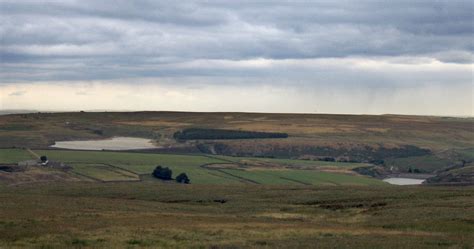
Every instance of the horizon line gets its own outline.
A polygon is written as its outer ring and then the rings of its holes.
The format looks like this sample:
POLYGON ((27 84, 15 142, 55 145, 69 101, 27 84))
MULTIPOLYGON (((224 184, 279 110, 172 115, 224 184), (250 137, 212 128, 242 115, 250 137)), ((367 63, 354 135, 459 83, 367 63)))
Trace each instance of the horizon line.
POLYGON ((211 114, 213 113, 217 114, 221 113, 256 114, 270 114, 293 115, 341 115, 350 116, 348 115, 357 116, 413 116, 436 117, 468 118, 474 118, 474 114, 472 115, 448 115, 420 114, 389 113, 381 113, 377 114, 365 113, 337 113, 315 112, 269 112, 247 111, 196 111, 174 110, 122 110, 100 109, 69 110, 50 110, 8 109, 0 109, 0 115, 30 114, 41 113, 82 113, 80 112, 89 113, 141 113, 145 112, 172 113, 207 113, 211 114))

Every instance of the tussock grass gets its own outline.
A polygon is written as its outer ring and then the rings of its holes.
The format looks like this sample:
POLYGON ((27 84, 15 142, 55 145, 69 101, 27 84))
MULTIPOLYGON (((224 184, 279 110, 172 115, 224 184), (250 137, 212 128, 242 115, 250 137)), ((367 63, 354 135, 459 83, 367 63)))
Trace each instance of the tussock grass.
POLYGON ((0 187, 0 247, 12 248, 21 247, 46 247, 54 248, 77 247, 106 248, 126 248, 131 246, 173 248, 218 248, 235 247, 258 248, 262 247, 279 248, 312 248, 316 245, 320 248, 471 248, 474 244, 474 209, 474 188, 395 187, 389 186, 384 187, 278 186, 248 185, 234 186, 164 184, 159 182, 148 181, 133 183, 91 183, 47 184, 30 186, 0 187))

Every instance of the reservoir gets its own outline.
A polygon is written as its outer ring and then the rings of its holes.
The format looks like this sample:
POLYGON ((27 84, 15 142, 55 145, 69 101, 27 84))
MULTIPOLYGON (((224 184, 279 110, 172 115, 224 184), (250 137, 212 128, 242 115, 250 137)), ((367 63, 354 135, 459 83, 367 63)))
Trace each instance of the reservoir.
POLYGON ((417 185, 422 184, 425 180, 426 179, 421 179, 405 178, 394 177, 390 178, 383 179, 383 181, 395 185, 417 185))
POLYGON ((159 148, 151 142, 153 141, 149 139, 130 137, 114 137, 109 139, 95 140, 64 141, 56 141, 55 144, 49 147, 58 148, 79 150, 129 150, 144 149, 148 149, 159 148))

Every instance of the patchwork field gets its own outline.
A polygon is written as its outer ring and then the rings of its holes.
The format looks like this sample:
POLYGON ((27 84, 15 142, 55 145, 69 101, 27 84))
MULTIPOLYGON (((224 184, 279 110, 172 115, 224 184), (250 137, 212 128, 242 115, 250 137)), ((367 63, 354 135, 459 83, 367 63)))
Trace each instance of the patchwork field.
POLYGON ((226 161, 245 165, 247 164, 256 166, 260 165, 263 167, 273 167, 271 166, 280 167, 284 167, 306 169, 328 169, 332 168, 345 169, 349 170, 353 168, 360 167, 368 166, 371 164, 365 163, 355 163, 339 162, 321 161, 307 160, 289 159, 285 159, 250 157, 236 157, 228 156, 212 155, 212 157, 226 161))
POLYGON ((176 175, 183 172, 189 176, 193 184, 240 184, 244 183, 257 184, 327 184, 331 185, 348 184, 359 184, 363 185, 376 184, 384 184, 379 180, 356 175, 346 169, 366 165, 364 164, 341 163, 299 160, 275 159, 216 157, 204 155, 186 155, 116 152, 71 151, 61 150, 34 150, 35 153, 48 156, 49 160, 60 161, 73 167, 73 171, 97 179, 104 181, 136 180, 139 175, 150 175, 154 168, 158 165, 169 167, 176 175), (247 164, 245 168, 223 170, 205 166, 216 164, 228 163, 229 161, 247 164), (341 172, 336 173, 322 172, 323 170, 341 168, 341 172), (126 170, 125 174, 118 169, 126 170), (131 172, 136 176, 130 176, 131 172))

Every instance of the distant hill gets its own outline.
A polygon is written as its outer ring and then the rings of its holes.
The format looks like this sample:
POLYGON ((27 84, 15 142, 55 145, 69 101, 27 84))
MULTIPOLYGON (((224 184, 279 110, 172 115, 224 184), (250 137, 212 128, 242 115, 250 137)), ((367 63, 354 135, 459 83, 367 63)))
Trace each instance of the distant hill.
POLYGON ((32 113, 39 112, 36 110, 0 110, 0 115, 17 114, 32 113))
POLYGON ((390 115, 294 114, 225 112, 219 113, 175 112, 89 112, 39 112, 31 110, 3 110, 2 114, 23 113, 16 115, 0 116, 0 148, 24 147, 31 148, 47 148, 56 141, 101 139, 119 136, 149 138, 169 153, 187 151, 195 153, 215 154, 229 156, 258 157, 345 162, 370 163, 383 167, 393 173, 410 173, 431 174, 462 161, 474 161, 474 118, 464 118, 427 116, 390 115), (200 131, 191 140, 180 138, 176 135, 184 131, 200 131), (252 139, 248 134, 285 134, 276 138, 261 137, 252 139))

